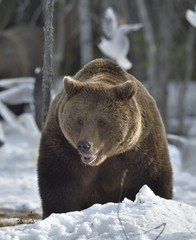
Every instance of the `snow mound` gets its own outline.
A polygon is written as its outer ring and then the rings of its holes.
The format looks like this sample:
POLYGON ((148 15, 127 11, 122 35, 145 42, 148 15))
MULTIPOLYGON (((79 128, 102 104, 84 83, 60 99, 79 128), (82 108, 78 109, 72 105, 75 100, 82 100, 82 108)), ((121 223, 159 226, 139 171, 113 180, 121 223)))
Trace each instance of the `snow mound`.
POLYGON ((173 240, 190 239, 196 239, 196 208, 171 200, 163 199, 157 196, 145 185, 138 193, 135 201, 133 202, 125 198, 122 203, 108 203, 104 205, 96 204, 85 210, 78 212, 73 212, 62 214, 53 214, 45 220, 37 222, 31 225, 22 225, 15 227, 6 227, 0 229, 0 239, 8 240, 9 239, 21 240, 26 239, 49 240, 47 239, 58 240, 64 239, 71 240, 83 240, 88 239, 92 240, 109 239, 119 240, 123 239, 139 239, 143 240, 160 239, 169 239, 173 240))

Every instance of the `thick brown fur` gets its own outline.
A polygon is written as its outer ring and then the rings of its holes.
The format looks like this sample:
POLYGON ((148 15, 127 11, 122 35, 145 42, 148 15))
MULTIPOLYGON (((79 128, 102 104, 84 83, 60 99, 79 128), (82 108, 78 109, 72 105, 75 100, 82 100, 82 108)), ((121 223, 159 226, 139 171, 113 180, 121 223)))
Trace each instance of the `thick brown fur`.
POLYGON ((125 197, 134 200, 137 193, 142 186, 146 184, 153 190, 155 194, 168 199, 172 197, 172 171, 168 151, 165 131, 156 103, 141 83, 114 63, 108 60, 100 59, 96 59, 88 64, 73 77, 64 77, 64 89, 57 95, 52 104, 44 127, 42 133, 38 165, 38 174, 39 186, 43 209, 43 219, 53 213, 60 213, 85 209, 96 203, 118 202, 119 198, 121 180, 124 172, 127 168, 127 174, 124 182, 121 200, 125 197), (78 148, 78 142, 83 139, 91 145, 87 155, 83 155, 78 148), (85 162, 85 156, 96 156, 94 161, 85 162), (83 163, 80 157, 83 156, 83 163))

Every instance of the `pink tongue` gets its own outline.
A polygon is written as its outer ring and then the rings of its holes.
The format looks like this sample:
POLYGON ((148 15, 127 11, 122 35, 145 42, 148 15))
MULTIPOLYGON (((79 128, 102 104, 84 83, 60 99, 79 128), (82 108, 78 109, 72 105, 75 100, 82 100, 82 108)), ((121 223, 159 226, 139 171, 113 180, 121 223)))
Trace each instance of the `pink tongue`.
POLYGON ((96 155, 93 155, 87 154, 82 156, 82 161, 87 164, 88 164, 95 160, 96 159, 96 155))
POLYGON ((91 158, 91 156, 85 156, 84 154, 84 159, 86 160, 90 160, 91 158))

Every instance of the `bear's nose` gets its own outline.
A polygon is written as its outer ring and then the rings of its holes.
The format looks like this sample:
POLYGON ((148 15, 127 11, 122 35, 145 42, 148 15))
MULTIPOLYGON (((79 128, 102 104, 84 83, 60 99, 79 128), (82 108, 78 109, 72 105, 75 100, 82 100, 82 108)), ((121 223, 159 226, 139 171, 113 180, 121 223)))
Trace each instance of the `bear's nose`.
POLYGON ((77 145, 78 150, 83 153, 84 153, 90 150, 91 146, 91 144, 85 140, 80 140, 77 145))

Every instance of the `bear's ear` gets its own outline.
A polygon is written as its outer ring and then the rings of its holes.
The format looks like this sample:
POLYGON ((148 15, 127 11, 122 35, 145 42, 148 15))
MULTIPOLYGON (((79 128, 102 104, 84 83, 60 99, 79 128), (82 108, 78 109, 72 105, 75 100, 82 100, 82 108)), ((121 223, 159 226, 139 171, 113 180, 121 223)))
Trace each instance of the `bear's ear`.
POLYGON ((133 81, 127 80, 129 81, 127 81, 122 84, 118 84, 120 85, 115 86, 114 90, 116 98, 119 100, 129 100, 133 97, 136 92, 137 88, 136 83, 133 81))
POLYGON ((67 76, 65 76, 63 80, 64 84, 64 89, 67 94, 69 98, 76 94, 76 93, 80 92, 83 87, 81 83, 80 82, 76 80, 71 77, 67 76))

